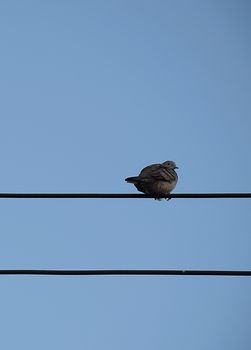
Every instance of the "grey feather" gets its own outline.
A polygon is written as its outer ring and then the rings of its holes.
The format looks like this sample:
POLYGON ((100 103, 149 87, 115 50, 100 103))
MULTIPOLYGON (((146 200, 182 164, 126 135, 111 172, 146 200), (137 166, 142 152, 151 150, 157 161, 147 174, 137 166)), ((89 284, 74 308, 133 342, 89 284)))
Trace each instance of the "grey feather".
POLYGON ((164 197, 169 195, 171 191, 175 188, 178 180, 178 176, 175 170, 177 168, 176 164, 172 161, 166 161, 163 163, 150 165, 142 169, 139 176, 131 177, 124 179, 129 183, 134 184, 137 189, 141 192, 152 195, 158 197, 164 197))

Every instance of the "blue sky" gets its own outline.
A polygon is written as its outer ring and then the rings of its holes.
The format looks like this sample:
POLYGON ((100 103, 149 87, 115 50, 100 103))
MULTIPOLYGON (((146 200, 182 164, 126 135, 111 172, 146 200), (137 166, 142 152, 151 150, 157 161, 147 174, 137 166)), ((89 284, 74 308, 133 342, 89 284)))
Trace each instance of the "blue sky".
MULTIPOLYGON (((1 66, 0 93, 1 136, 0 140, 1 180, 0 192, 90 192, 135 193, 136 189, 124 181, 124 177, 136 175, 146 165, 171 159, 179 166, 179 181, 175 192, 250 192, 251 165, 250 156, 251 7, 249 1, 146 1, 132 0, 57 1, 13 1, 0 3, 1 66)), ((198 277, 78 277, 1 276, 0 281, 1 298, 0 305, 0 346, 4 349, 124 349, 235 349, 250 350, 251 282, 250 278, 198 277)), ((250 201, 246 199, 180 199, 160 202, 148 199, 9 200, 1 199, 0 204, 0 268, 124 269, 251 269, 250 201)))

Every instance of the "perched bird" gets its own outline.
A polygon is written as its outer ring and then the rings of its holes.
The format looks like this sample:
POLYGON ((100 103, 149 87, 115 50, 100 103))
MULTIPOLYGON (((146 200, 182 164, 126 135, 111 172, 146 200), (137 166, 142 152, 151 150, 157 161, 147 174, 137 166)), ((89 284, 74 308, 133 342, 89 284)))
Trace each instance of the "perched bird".
POLYGON ((139 176, 125 178, 126 182, 134 184, 138 191, 154 196, 156 198, 163 197, 168 198, 170 192, 174 189, 176 185, 178 180, 178 176, 174 169, 178 169, 175 162, 171 161, 165 161, 164 163, 158 164, 153 164, 146 167, 141 170, 139 176))

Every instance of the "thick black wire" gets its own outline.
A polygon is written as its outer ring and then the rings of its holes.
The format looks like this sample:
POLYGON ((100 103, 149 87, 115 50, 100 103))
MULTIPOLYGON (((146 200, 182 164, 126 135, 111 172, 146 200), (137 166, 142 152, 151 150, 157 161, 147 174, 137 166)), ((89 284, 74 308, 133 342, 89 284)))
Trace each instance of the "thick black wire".
MULTIPOLYGON (((132 194, 128 193, 124 194, 115 193, 0 193, 0 198, 155 198, 154 196, 143 194, 138 193, 132 194)), ((168 196, 168 199, 175 198, 251 198, 251 193, 173 193, 168 196)), ((165 198, 164 196, 159 198, 165 198)))
POLYGON ((251 276, 251 271, 246 270, 242 271, 238 270, 153 270, 149 269, 145 270, 86 270, 55 270, 33 269, 6 269, 4 270, 0 270, 0 275, 56 275, 60 276, 64 275, 71 276, 81 275, 85 276, 87 275, 91 276, 104 275, 150 275, 154 276, 159 275, 163 276, 168 275, 194 276, 251 276))

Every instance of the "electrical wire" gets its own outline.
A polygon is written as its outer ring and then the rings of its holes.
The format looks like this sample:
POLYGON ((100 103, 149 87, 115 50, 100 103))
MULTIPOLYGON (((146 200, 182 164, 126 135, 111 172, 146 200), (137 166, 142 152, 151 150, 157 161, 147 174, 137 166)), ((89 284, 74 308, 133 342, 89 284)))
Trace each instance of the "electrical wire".
MULTIPOLYGON (((71 198, 128 198, 134 199, 132 198, 156 198, 151 195, 137 193, 135 194, 127 193, 123 194, 117 193, 0 193, 0 198, 25 198, 29 199, 34 198, 45 198, 49 199, 54 198, 62 199, 71 198)), ((251 193, 173 193, 168 195, 168 197, 158 197, 158 199, 162 199, 167 198, 165 199, 180 198, 251 198, 251 193)))
POLYGON ((170 275, 193 276, 251 276, 251 270, 162 270, 155 270, 151 269, 141 270, 133 269, 135 270, 122 270, 118 269, 114 270, 62 270, 30 269, 0 269, 0 275, 54 275, 60 276, 64 275, 71 276, 80 276, 78 275, 87 276, 118 275, 134 275, 165 276, 170 275))

